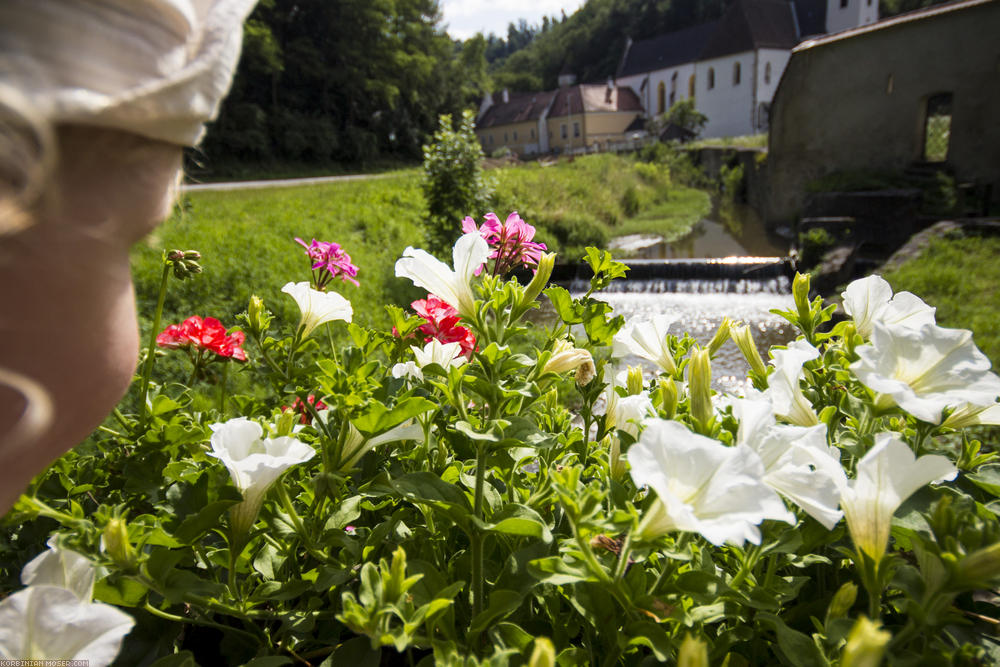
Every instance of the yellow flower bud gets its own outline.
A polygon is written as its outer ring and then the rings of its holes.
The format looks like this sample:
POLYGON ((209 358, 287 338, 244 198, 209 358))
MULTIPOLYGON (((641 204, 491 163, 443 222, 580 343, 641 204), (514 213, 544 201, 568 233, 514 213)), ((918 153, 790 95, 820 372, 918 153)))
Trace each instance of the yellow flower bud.
POLYGON ((838 590, 832 599, 828 608, 827 615, 827 620, 846 617, 850 609, 854 604, 857 597, 858 589, 857 585, 852 582, 845 582, 838 590))
POLYGON ((626 387, 629 395, 636 395, 642 393, 644 386, 642 368, 637 366, 628 366, 627 373, 626 387))
POLYGON ((708 344, 709 355, 714 356, 718 350, 730 337, 730 331, 732 326, 732 322, 729 317, 724 317, 716 333, 708 344))
POLYGON ((711 367, 708 349, 696 348, 692 350, 688 370, 688 382, 691 414, 694 418, 703 428, 707 428, 714 415, 711 399, 712 392, 711 387, 711 367))
POLYGON ((687 634, 678 650, 677 663, 677 667, 709 667, 708 651, 706 643, 687 634))
POLYGON ((525 307, 530 303, 535 301, 547 284, 552 274, 555 262, 556 253, 542 253, 538 263, 537 269, 535 274, 525 289, 521 303, 521 307, 525 307))
POLYGON ((810 312, 810 302, 809 297, 811 276, 807 273, 797 273, 793 280, 792 290, 795 304, 800 318, 806 319, 810 312))
POLYGON ((886 646, 892 637, 891 633, 881 629, 879 624, 870 620, 866 616, 861 616, 854 625, 848 636, 846 645, 842 654, 841 667, 878 667, 881 663, 886 646))
POLYGON ((672 419, 675 415, 678 402, 678 390, 675 382, 672 377, 667 377, 659 379, 659 387, 660 391, 659 396, 660 403, 659 407, 666 419, 672 419))
POLYGON ((126 522, 121 517, 114 517, 106 524, 102 536, 103 547, 105 551, 119 567, 127 570, 132 568, 135 564, 136 554, 130 543, 126 522))
POLYGON ((554 646, 550 640, 546 637, 537 637, 534 641, 534 646, 531 657, 529 661, 529 667, 555 667, 556 663, 554 646))
POLYGON ((730 335, 734 341, 753 371, 764 378, 767 373, 766 366, 756 346, 749 325, 731 327, 730 335))

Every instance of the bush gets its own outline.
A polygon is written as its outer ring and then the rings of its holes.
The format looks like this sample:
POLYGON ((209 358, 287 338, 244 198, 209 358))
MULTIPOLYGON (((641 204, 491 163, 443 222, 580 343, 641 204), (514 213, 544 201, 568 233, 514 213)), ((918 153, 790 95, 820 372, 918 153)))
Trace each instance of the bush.
POLYGON ((423 147, 424 171, 423 190, 427 201, 428 211, 427 223, 429 242, 434 251, 443 251, 449 245, 457 222, 470 215, 476 218, 486 212, 490 189, 482 173, 483 152, 474 132, 474 114, 470 111, 465 111, 457 130, 453 129, 451 115, 442 115, 432 143, 423 147))

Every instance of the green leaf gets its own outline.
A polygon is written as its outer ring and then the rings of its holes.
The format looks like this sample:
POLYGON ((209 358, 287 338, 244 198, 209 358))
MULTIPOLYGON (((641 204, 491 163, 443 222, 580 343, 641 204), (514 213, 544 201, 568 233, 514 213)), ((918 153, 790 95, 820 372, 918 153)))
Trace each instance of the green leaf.
POLYGON ((381 660, 381 651, 372 649, 370 640, 366 637, 355 637, 345 641, 325 660, 321 663, 319 667, 338 667, 346 664, 352 667, 378 667, 381 660))
POLYGON ((777 635, 778 648, 788 662, 795 667, 827 667, 827 662, 812 638, 801 632, 790 628, 777 616, 764 612, 758 612, 756 618, 759 623, 772 627, 777 635))
POLYGON ((190 651, 182 651, 178 653, 161 657, 150 665, 150 667, 198 667, 193 655, 190 651))
POLYGON ((533 537, 541 540, 548 545, 552 540, 552 536, 547 524, 537 512, 529 507, 513 503, 506 506, 492 518, 493 520, 489 523, 482 524, 482 529, 493 532, 516 536, 533 537))
POLYGON ((624 636, 630 637, 627 645, 643 645, 651 649, 658 660, 667 662, 672 652, 672 645, 664 627, 650 621, 634 621, 624 628, 624 636))
POLYGON ((376 401, 369 401, 367 412, 352 421, 353 425, 364 434, 370 435, 382 433, 416 416, 437 408, 437 404, 423 397, 409 397, 400 401, 390 409, 386 408, 383 404, 376 401))
POLYGON ((583 307, 576 303, 570 294, 565 288, 554 286, 545 290, 544 294, 548 296, 561 320, 567 324, 578 324, 583 323, 583 307))
POLYGON ((292 664, 292 659, 285 656, 266 656, 256 658, 244 664, 243 667, 278 667, 285 665, 292 664))
POLYGON ((158 394, 152 401, 150 412, 151 416, 161 416, 180 409, 184 406, 173 399, 163 394, 158 394))
POLYGON ((995 497, 1000 498, 1000 464, 991 464, 980 467, 976 473, 966 475, 967 479, 980 488, 995 497))
POLYGON ((195 514, 184 519, 172 533, 175 538, 185 544, 192 544, 209 531, 220 524, 220 518, 225 511, 238 502, 233 500, 219 500, 209 504, 195 514))
POLYGON ((495 590, 490 594, 488 607, 473 618, 469 627, 470 633, 480 633, 495 621, 504 618, 514 612, 520 605, 523 598, 520 593, 508 590, 495 590))
POLYGON ((145 600, 148 589, 142 583, 124 576, 114 576, 97 581, 94 586, 93 596, 95 600, 118 606, 135 607, 145 600))
POLYGON ((535 577, 543 582, 555 585, 562 585, 584 581, 597 582, 597 578, 582 564, 569 564, 560 556, 552 556, 533 560, 528 563, 528 571, 535 577))
POLYGON ((327 521, 323 530, 339 530, 344 528, 360 516, 360 505, 362 498, 361 496, 354 496, 342 501, 327 521))

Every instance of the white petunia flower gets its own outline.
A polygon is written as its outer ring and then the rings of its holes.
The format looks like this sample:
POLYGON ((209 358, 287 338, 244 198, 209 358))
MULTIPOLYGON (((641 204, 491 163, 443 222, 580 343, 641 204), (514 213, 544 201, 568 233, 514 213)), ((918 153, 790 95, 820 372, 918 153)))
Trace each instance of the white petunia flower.
POLYGON ((461 344, 457 342, 449 343, 442 343, 436 339, 432 339, 422 348, 414 346, 410 348, 414 354, 416 360, 395 364, 391 371, 394 378, 405 377, 422 381, 424 377, 421 369, 430 364, 436 364, 446 369, 453 366, 457 367, 467 363, 467 358, 461 353, 461 344))
POLYGON ((593 365, 593 357, 588 350, 576 347, 566 339, 557 340, 543 369, 543 373, 562 373, 574 370, 587 363, 593 365))
POLYGON ((621 397, 615 390, 615 383, 607 385, 604 393, 605 403, 605 425, 607 429, 616 428, 629 434, 634 438, 638 437, 640 427, 646 419, 655 416, 655 410, 648 392, 644 391, 638 394, 621 397))
POLYGON ((269 487, 290 467, 310 460, 316 453, 312 447, 292 437, 263 438, 263 430, 260 424, 239 416, 226 422, 210 425, 213 432, 210 441, 212 449, 209 455, 220 459, 228 469, 234 484, 244 497, 244 501, 231 510, 233 521, 238 530, 249 530, 255 519, 269 487))
POLYGON ((715 545, 727 543, 741 545, 747 541, 759 545, 761 536, 758 526, 765 518, 794 523, 794 518, 775 491, 764 483, 764 467, 759 456, 746 446, 728 447, 717 441, 694 433, 678 422, 655 419, 648 421, 640 439, 627 452, 632 477, 637 486, 649 485, 655 492, 659 500, 640 525, 640 531, 647 537, 678 531, 698 532, 715 545))
POLYGON ((628 354, 632 354, 655 363, 661 370, 673 376, 677 369, 676 364, 666 339, 669 328, 675 319, 665 314, 654 316, 651 320, 627 323, 614 337, 613 356, 622 357, 628 354))
POLYGON ((79 553, 56 546, 54 538, 50 538, 47 543, 49 548, 38 555, 23 567, 21 573, 21 581, 24 586, 41 585, 51 585, 71 590, 82 600, 88 602, 92 601, 95 578, 95 568, 90 560, 79 553))
POLYGON ((859 334, 866 339, 870 338, 876 322, 887 324, 898 324, 913 328, 919 328, 925 324, 935 324, 935 309, 910 292, 901 292, 894 295, 888 282, 876 274, 852 282, 842 294, 844 309, 852 318, 859 334))
POLYGON ((841 504, 850 533, 857 549, 877 562, 881 559, 887 548, 893 514, 904 501, 916 491, 930 482, 955 479, 958 470, 944 456, 928 455, 916 458, 908 445, 890 433, 880 433, 875 436, 875 445, 857 464, 857 476, 841 490, 841 504))
POLYGON ((804 374, 803 365, 808 361, 815 359, 819 356, 819 351, 805 340, 797 340, 788 344, 787 349, 782 350, 778 349, 772 351, 772 361, 775 371, 767 377, 768 387, 763 393, 765 398, 773 404, 775 414, 791 423, 802 426, 816 425, 819 421, 814 409, 803 393, 799 383, 804 374))
POLYGON ((770 403, 763 400, 738 399, 733 402, 734 414, 740 421, 736 443, 750 448, 759 455, 764 466, 764 482, 800 507, 828 529, 832 529, 843 516, 838 508, 841 488, 846 484, 846 476, 840 462, 840 450, 827 444, 825 423, 808 427, 777 424, 770 403))
POLYGON ((82 600, 74 591, 54 585, 32 585, 0 600, 0 657, 13 660, 83 660, 92 667, 105 667, 115 660, 124 638, 135 624, 131 616, 110 605, 82 600))
POLYGON ((950 407, 969 411, 993 406, 1000 395, 1000 377, 990 371, 991 362, 975 345, 969 330, 943 328, 932 324, 926 324, 917 329, 876 323, 870 344, 859 346, 856 351, 860 359, 851 365, 850 369, 860 381, 879 395, 878 404, 885 406, 894 404, 915 417, 933 424, 940 424, 943 408, 950 407))
POLYGON ((306 338, 318 326, 330 321, 341 320, 348 322, 352 321, 353 312, 351 303, 341 295, 335 292, 323 292, 313 289, 308 282, 293 283, 289 282, 282 287, 282 292, 288 294, 296 301, 301 313, 301 317, 299 326, 302 330, 302 338, 306 338))
POLYGON ((489 257, 491 250, 485 239, 476 231, 461 236, 453 248, 453 258, 454 270, 422 249, 406 248, 401 259, 397 260, 395 267, 395 276, 409 279, 417 286, 423 288, 455 308, 462 317, 469 317, 473 316, 475 297, 471 284, 471 280, 477 271, 489 257))

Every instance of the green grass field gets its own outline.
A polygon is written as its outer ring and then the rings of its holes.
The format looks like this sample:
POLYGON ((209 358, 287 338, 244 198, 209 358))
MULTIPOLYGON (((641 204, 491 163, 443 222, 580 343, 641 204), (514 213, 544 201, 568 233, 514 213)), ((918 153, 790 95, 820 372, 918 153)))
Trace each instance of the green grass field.
MULTIPOLYGON (((275 314, 294 323, 298 316, 294 302, 279 290, 286 282, 309 280, 308 261, 294 237, 339 242, 360 268, 360 288, 346 283, 335 288, 354 303, 355 321, 364 325, 385 326, 388 322, 384 304, 404 305, 423 295, 407 281, 393 277, 393 265, 407 245, 423 247, 425 204, 420 188, 420 171, 411 168, 380 179, 291 188, 190 193, 173 217, 132 252, 139 310, 146 328, 155 307, 163 248, 194 249, 202 253, 204 274, 182 283, 171 280, 164 316, 164 326, 194 314, 217 317, 231 327, 253 293, 260 295, 275 314)), ((672 238, 683 234, 710 209, 708 193, 671 184, 668 169, 609 155, 594 155, 544 168, 534 164, 488 172, 498 185, 494 210, 503 218, 514 209, 538 229, 536 238, 561 254, 561 259, 579 259, 585 245, 604 246, 612 236, 641 232, 659 233, 672 238)), ((455 220, 455 236, 460 235, 460 220, 455 220)))
POLYGON ((911 291, 936 308, 937 321, 942 326, 972 329, 977 346, 991 359, 995 370, 1000 369, 1000 278, 1000 264, 995 259, 1000 256, 1000 238, 970 236, 966 238, 936 239, 919 256, 884 276, 896 291, 911 291))

